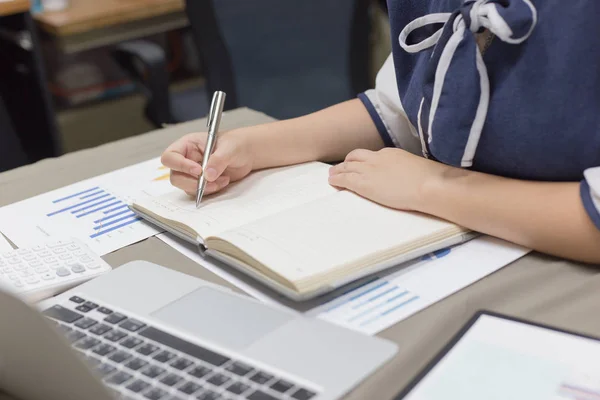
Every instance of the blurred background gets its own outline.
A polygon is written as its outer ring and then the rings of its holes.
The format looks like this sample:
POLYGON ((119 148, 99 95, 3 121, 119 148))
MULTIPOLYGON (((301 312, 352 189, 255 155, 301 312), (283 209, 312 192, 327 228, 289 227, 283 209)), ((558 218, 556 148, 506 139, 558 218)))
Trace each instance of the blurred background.
POLYGON ((0 171, 142 133, 176 123, 205 117, 213 90, 224 90, 227 94, 226 109, 249 107, 280 119, 299 116, 354 97, 374 84, 375 74, 391 50, 385 0, 0 0, 0 171))

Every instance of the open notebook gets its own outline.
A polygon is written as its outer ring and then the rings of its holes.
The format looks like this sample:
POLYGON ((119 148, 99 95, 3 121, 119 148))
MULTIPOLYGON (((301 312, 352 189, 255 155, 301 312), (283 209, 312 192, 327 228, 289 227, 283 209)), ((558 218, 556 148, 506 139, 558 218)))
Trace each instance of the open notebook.
POLYGON ((147 220, 191 242, 199 244, 202 251, 254 277, 290 298, 301 301, 330 291, 356 279, 439 249, 465 241, 473 236, 466 229, 436 218, 416 213, 393 210, 376 204, 350 192, 337 190, 328 184, 328 165, 316 162, 255 172, 243 180, 233 184, 221 193, 204 198, 200 208, 196 210, 194 200, 179 190, 157 197, 149 197, 131 204, 132 209, 147 220))

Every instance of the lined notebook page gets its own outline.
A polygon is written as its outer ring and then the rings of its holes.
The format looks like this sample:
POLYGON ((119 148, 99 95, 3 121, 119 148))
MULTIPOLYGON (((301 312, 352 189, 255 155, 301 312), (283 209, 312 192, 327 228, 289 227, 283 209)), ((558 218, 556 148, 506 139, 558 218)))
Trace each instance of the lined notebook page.
POLYGON ((450 223, 419 214, 395 211, 378 205, 351 193, 343 191, 320 199, 249 224, 235 230, 222 233, 219 237, 233 244, 263 264, 289 280, 294 281, 324 272, 337 266, 355 261, 371 253, 375 253, 455 227, 450 223))
POLYGON ((145 199, 136 204, 164 218, 174 220, 190 227, 204 238, 267 216, 339 192, 328 184, 328 165, 320 163, 309 163, 296 166, 273 169, 257 172, 242 180, 233 184, 221 193, 203 198, 200 208, 196 209, 194 200, 181 191, 177 191, 158 197, 145 199))

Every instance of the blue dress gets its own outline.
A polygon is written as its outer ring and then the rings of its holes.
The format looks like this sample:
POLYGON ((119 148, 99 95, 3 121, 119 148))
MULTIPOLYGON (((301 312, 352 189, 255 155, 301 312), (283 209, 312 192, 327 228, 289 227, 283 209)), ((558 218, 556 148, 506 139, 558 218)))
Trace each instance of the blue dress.
POLYGON ((582 201, 593 222, 600 228, 600 98, 600 2, 588 0, 553 1, 517 0, 388 0, 392 39, 392 54, 378 74, 376 88, 359 95, 374 121, 386 145, 400 147, 450 165, 517 179, 532 180, 581 182, 582 201), (493 39, 483 54, 475 35, 488 31, 493 39))

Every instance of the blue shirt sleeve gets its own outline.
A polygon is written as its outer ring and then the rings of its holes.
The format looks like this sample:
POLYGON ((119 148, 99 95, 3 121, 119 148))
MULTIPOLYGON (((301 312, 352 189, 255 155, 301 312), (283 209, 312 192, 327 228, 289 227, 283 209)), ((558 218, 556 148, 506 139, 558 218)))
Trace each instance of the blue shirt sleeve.
POLYGON ((580 194, 584 207, 590 218, 597 228, 600 229, 600 167, 587 169, 584 173, 584 178, 580 185, 580 194))

